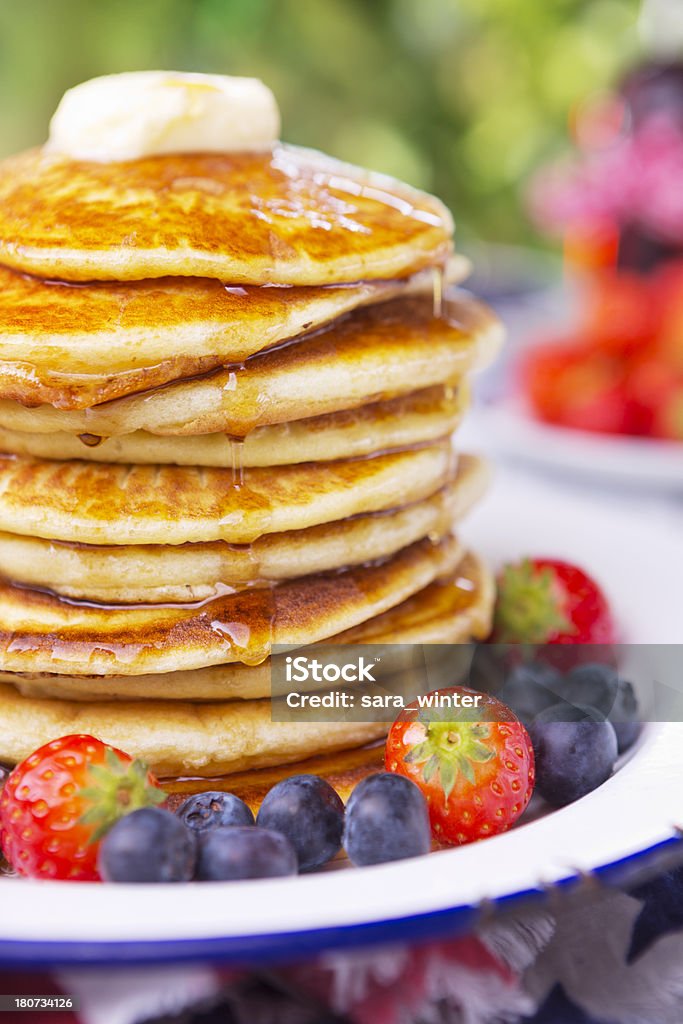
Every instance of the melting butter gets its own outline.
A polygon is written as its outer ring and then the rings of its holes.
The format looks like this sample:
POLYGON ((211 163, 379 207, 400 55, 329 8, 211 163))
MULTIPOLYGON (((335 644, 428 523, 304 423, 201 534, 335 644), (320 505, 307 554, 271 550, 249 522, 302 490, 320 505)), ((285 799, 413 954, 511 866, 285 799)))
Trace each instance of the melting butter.
POLYGON ((280 114, 274 95, 262 81, 252 78, 160 71, 146 71, 102 76, 79 84, 65 93, 52 119, 46 151, 63 154, 73 159, 101 162, 115 162, 173 153, 264 151, 270 148, 280 134, 280 114))

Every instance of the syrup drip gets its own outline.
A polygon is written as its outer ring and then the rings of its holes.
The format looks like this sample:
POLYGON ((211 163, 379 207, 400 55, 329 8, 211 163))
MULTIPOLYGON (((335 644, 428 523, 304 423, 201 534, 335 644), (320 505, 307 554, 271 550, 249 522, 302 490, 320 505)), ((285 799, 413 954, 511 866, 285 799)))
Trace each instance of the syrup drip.
POLYGON ((244 470, 244 439, 228 434, 226 436, 230 446, 231 465, 232 473, 232 484, 233 488, 239 489, 243 488, 245 483, 244 470))
POLYGON ((241 663, 251 667, 259 666, 270 656, 272 648, 276 607, 274 587, 270 586, 251 589, 245 596, 244 607, 239 617, 230 617, 230 606, 226 604, 224 611, 228 614, 220 614, 223 609, 219 606, 217 610, 220 613, 211 619, 210 626, 213 633, 223 642, 227 642, 232 653, 241 663))
MULTIPOLYGON (((225 525, 229 529, 236 516, 241 518, 246 510, 252 511, 256 510, 263 515, 254 538, 268 532, 272 517, 272 503, 267 496, 249 487, 248 474, 245 470, 244 459, 244 445, 251 428, 248 424, 242 424, 242 429, 233 423, 232 417, 236 406, 235 397, 240 385, 240 373, 245 370, 245 363, 229 366, 228 378, 222 389, 223 393, 222 403, 227 425, 234 428, 224 433, 229 446, 229 464, 232 475, 232 491, 237 493, 237 501, 233 500, 229 503, 232 507, 225 520, 225 525)), ((256 559, 253 558, 254 576, 258 576, 256 559)))
POLYGON ((454 435, 451 435, 448 456, 448 464, 446 472, 446 479, 450 480, 454 478, 457 472, 459 463, 459 452, 455 445, 454 435))
POLYGON ((441 319, 443 315, 444 299, 445 265, 441 265, 433 269, 433 314, 435 318, 441 319))
POLYGON ((84 446, 92 448, 99 446, 104 440, 103 436, 89 433, 82 433, 77 436, 84 446))
MULTIPOLYGON (((175 620, 169 617, 168 624, 171 630, 185 620, 190 629, 199 630, 207 640, 207 628, 215 639, 210 645, 226 655, 225 661, 234 660, 250 666, 259 665, 270 656, 273 642, 276 607, 276 584, 268 583, 236 591, 227 584, 216 584, 217 594, 199 601, 185 602, 118 604, 64 597, 41 587, 43 593, 51 594, 60 604, 102 612, 149 611, 163 615, 164 610, 181 612, 187 610, 195 614, 175 620)), ((44 653, 48 641, 52 659, 63 664, 80 663, 94 654, 111 666, 112 675, 117 673, 117 665, 130 665, 145 652, 159 649, 154 617, 147 628, 143 623, 142 628, 132 627, 129 637, 118 640, 104 635, 74 640, 44 634, 37 637, 13 633, 3 649, 9 654, 44 653)), ((103 627, 96 626, 95 633, 103 627)))
MULTIPOLYGON (((229 617, 229 606, 225 606, 226 615, 215 616, 210 623, 213 633, 228 643, 235 654, 242 663, 251 666, 258 666, 270 656, 273 642, 275 614, 275 600, 274 585, 260 579, 260 566, 252 543, 247 543, 238 547, 246 556, 248 569, 246 585, 250 590, 246 613, 235 618, 229 617)), ((267 532, 272 516, 272 506, 268 499, 249 488, 244 463, 244 446, 248 428, 241 432, 234 431, 225 433, 229 447, 232 491, 237 493, 239 514, 243 514, 248 509, 258 508, 263 514, 263 522, 259 534, 267 532)), ((226 367, 228 374, 222 389, 223 393, 222 403, 227 424, 232 426, 231 415, 238 404, 235 400, 240 383, 240 375, 245 369, 245 362, 226 367)), ((228 292, 242 294, 243 290, 224 285, 228 292)))

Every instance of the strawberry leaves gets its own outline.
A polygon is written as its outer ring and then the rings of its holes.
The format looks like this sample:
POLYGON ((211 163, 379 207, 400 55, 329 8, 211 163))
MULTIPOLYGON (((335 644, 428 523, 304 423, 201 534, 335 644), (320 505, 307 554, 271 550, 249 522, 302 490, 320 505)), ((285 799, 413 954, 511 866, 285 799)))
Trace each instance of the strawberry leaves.
POLYGON ((616 641, 617 634, 614 621, 605 595, 596 581, 579 567, 562 560, 535 557, 506 565, 498 577, 497 586, 498 591, 494 616, 493 643, 519 645, 598 643, 611 644, 616 641))
POLYGON ((439 766, 440 779, 445 798, 448 799, 454 787, 456 780, 456 765, 451 761, 446 761, 442 759, 439 766))
POLYGON ((490 724, 481 722, 446 721, 442 718, 429 722, 426 728, 426 738, 404 754, 404 759, 407 764, 423 765, 421 774, 427 784, 437 777, 446 800, 449 798, 460 778, 473 787, 476 782, 475 765, 488 763, 495 755, 494 750, 484 742, 490 735, 490 724))
POLYGON ((551 567, 535 564, 528 558, 518 563, 505 565, 499 580, 494 622, 494 639, 501 643, 524 643, 537 644, 547 642, 550 637, 557 633, 572 632, 572 625, 564 610, 565 597, 563 588, 559 586, 551 567))
POLYGON ((148 766, 142 760, 123 761, 112 748, 106 748, 103 764, 90 764, 87 777, 88 785, 81 789, 80 796, 89 806, 79 819, 79 824, 93 829, 88 843, 98 843, 118 819, 135 810, 148 806, 157 806, 165 802, 166 794, 150 781, 148 766))
POLYGON ((429 758, 422 772, 425 782, 430 782, 435 773, 439 767, 439 758, 435 755, 429 756, 429 758))

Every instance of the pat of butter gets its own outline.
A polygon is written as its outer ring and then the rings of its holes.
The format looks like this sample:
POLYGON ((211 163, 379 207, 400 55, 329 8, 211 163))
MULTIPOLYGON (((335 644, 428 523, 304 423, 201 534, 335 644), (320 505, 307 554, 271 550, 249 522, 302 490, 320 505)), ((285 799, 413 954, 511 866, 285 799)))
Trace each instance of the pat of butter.
POLYGON ((280 136, 280 115, 273 93, 258 79, 225 76, 154 71, 109 75, 87 81, 67 91, 52 118, 46 150, 76 159, 103 162, 116 162, 169 153, 258 151, 267 150, 280 136))

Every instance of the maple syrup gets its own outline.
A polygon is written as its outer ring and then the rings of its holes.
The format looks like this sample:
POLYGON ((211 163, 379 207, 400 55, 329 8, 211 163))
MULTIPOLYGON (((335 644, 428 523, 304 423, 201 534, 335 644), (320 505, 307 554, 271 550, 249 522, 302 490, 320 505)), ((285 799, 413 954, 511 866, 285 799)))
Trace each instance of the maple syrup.
POLYGON ((245 438, 225 434, 230 446, 230 460, 232 475, 232 484, 233 488, 242 489, 245 483, 244 468, 244 450, 245 438))
POLYGON ((444 289, 445 275, 445 266, 441 265, 433 268, 433 316, 437 319, 441 319, 443 312, 444 289))
POLYGON ((21 654, 48 650, 55 663, 88 663, 92 655, 108 658, 113 666, 132 663, 147 651, 158 650, 160 637, 167 635, 176 628, 189 636, 209 633, 218 640, 225 657, 252 666, 260 665, 271 653, 276 607, 275 585, 261 580, 260 585, 237 590, 226 584, 216 583, 214 594, 199 601, 189 602, 146 604, 113 603, 66 597, 44 588, 28 587, 17 584, 10 585, 40 599, 41 595, 64 606, 112 613, 112 638, 107 636, 107 626, 97 622, 92 631, 100 634, 89 639, 87 619, 64 630, 62 635, 46 633, 9 634, 2 645, 7 654, 21 654), (139 613, 140 617, 128 620, 124 628, 117 628, 115 614, 126 612, 139 613), (144 621, 144 613, 151 610, 158 621, 144 621), (115 638, 117 633, 123 636, 120 640, 115 638))

